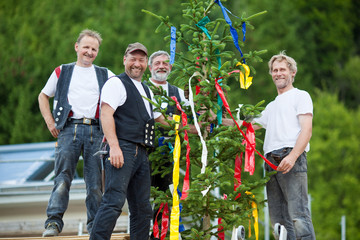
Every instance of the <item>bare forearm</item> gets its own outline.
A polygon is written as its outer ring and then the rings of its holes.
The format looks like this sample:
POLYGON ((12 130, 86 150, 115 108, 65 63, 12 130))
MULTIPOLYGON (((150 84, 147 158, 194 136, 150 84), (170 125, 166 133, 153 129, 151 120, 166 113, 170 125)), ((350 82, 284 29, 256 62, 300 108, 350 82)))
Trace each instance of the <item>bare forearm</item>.
POLYGON ((50 124, 55 122, 50 110, 49 97, 43 93, 41 92, 38 97, 39 108, 42 115, 46 123, 46 124, 50 124))
POLYGON ((294 156, 296 159, 303 153, 311 138, 312 134, 312 115, 308 114, 304 115, 299 115, 299 120, 301 128, 301 130, 296 142, 296 143, 291 153, 290 154, 294 156))
POLYGON ((299 135, 295 145, 290 154, 296 159, 305 151, 306 147, 310 140, 312 135, 312 131, 308 129, 306 130, 302 130, 299 135))
POLYGON ((283 171, 284 174, 288 173, 293 167, 294 166, 296 161, 301 154, 305 151, 306 147, 309 142, 312 135, 312 115, 310 114, 302 114, 304 115, 299 115, 299 121, 301 128, 300 134, 299 135, 296 141, 295 145, 289 155, 284 158, 278 167, 278 171, 283 171))
POLYGON ((57 137, 60 132, 55 126, 55 121, 52 115, 50 110, 49 97, 45 94, 41 92, 38 97, 39 108, 42 115, 46 124, 48 129, 54 138, 58 138, 57 137))
POLYGON ((110 147, 117 147, 119 146, 118 139, 116 133, 115 123, 113 115, 107 114, 103 111, 101 113, 101 122, 103 131, 107 141, 110 147))
POLYGON ((121 149, 119 143, 118 138, 116 132, 115 122, 114 115, 115 110, 110 107, 110 105, 106 104, 103 103, 101 109, 101 121, 104 134, 110 148, 109 158, 110 162, 113 166, 117 168, 121 168, 123 166, 124 162, 124 157, 121 149))

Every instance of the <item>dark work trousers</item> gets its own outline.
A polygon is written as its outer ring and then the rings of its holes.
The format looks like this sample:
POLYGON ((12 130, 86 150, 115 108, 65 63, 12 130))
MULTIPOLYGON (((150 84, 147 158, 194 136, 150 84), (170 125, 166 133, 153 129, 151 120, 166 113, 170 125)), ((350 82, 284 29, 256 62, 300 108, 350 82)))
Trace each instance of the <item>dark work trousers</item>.
POLYGON ((150 170, 146 148, 139 144, 123 140, 119 140, 120 147, 123 153, 124 159, 124 165, 120 168, 116 168, 111 165, 110 161, 106 160, 105 165, 106 178, 105 179, 105 192, 99 209, 96 215, 92 231, 89 239, 96 240, 109 240, 117 220, 121 212, 127 198, 130 214, 130 240, 145 240, 149 238, 150 225, 152 210, 150 203, 150 170))

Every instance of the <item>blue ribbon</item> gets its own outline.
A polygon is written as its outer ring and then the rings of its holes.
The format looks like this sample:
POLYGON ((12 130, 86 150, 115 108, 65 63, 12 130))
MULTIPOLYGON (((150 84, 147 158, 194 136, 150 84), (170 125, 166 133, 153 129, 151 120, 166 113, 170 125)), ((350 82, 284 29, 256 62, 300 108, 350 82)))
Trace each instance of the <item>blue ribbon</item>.
POLYGON ((172 26, 171 29, 171 34, 170 51, 170 64, 172 65, 174 62, 175 58, 176 42, 176 27, 172 26))
MULTIPOLYGON (((185 231, 185 227, 184 226, 181 222, 182 222, 181 216, 181 212, 183 207, 182 208, 182 203, 179 203, 179 214, 180 212, 179 216, 180 214, 179 219, 179 232, 185 231)), ((181 199, 182 193, 178 188, 177 190, 179 197, 179 199, 181 199)))
POLYGON ((163 137, 159 137, 158 139, 158 143, 159 147, 165 145, 164 140, 166 139, 163 137))
MULTIPOLYGON (((159 147, 162 146, 166 145, 165 140, 165 138, 163 137, 159 137, 158 139, 158 143, 159 147)), ((165 152, 161 152, 162 155, 165 155, 165 152)))
POLYGON ((242 26, 243 38, 243 42, 245 42, 246 38, 246 23, 244 22, 243 21, 242 26))
MULTIPOLYGON (((222 112, 223 102, 219 94, 217 94, 218 98, 217 96, 217 102, 219 106, 219 109, 217 111, 217 119, 218 125, 221 125, 222 123, 222 112)), ((221 79, 218 81, 220 86, 222 86, 222 79, 221 79)))
MULTIPOLYGON (((230 28, 230 32, 232 36, 235 47, 237 48, 241 55, 242 58, 243 56, 243 54, 238 43, 238 35, 236 29, 232 26, 232 22, 229 17, 227 13, 227 12, 232 13, 221 4, 220 0, 215 0, 214 2, 218 4, 220 7, 222 11, 225 21, 229 24, 230 28)), ((245 64, 245 60, 244 58, 244 62, 245 64)))
POLYGON ((168 142, 168 146, 170 150, 170 152, 171 154, 174 150, 174 148, 170 142, 168 142))

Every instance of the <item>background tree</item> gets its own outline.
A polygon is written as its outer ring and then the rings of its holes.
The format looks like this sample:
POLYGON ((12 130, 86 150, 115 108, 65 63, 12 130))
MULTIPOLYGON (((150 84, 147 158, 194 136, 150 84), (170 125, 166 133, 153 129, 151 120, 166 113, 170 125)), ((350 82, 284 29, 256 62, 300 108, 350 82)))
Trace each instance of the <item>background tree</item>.
POLYGON ((360 114, 359 110, 355 111, 346 109, 343 103, 339 102, 336 95, 318 91, 316 91, 316 96, 314 104, 314 115, 317 120, 314 124, 313 131, 313 138, 311 142, 311 150, 309 153, 309 183, 311 187, 311 194, 313 199, 312 210, 313 219, 316 224, 317 239, 335 239, 339 237, 340 227, 340 216, 345 215, 347 218, 347 236, 353 239, 360 239, 358 227, 360 223, 359 215, 360 203, 358 200, 360 190, 358 186, 360 183, 358 172, 360 165, 358 157, 360 153, 357 142, 360 136, 358 125, 360 114))
MULTIPOLYGON (((207 239, 218 234, 218 227, 217 219, 221 217, 223 231, 229 231, 243 224, 247 224, 252 217, 251 213, 254 209, 251 204, 253 201, 260 202, 254 194, 259 191, 259 187, 264 185, 265 179, 256 181, 252 179, 248 182, 244 181, 238 189, 234 192, 234 164, 236 155, 240 155, 244 150, 243 137, 236 128, 221 126, 208 135, 205 128, 209 124, 203 124, 201 130, 209 152, 207 156, 207 166, 204 172, 200 171, 202 167, 201 155, 203 148, 197 136, 193 136, 189 141, 191 145, 191 172, 189 196, 181 201, 182 207, 181 215, 183 223, 187 225, 187 229, 181 233, 182 239, 207 239), (219 188, 221 194, 225 193, 229 196, 225 200, 213 193, 219 188), (252 192, 249 196, 246 192, 252 192)), ((183 19, 179 25, 175 25, 177 29, 176 35, 177 45, 176 58, 170 78, 180 85, 195 93, 195 86, 200 89, 200 93, 194 96, 195 112, 206 111, 198 117, 200 122, 209 122, 209 110, 222 112, 222 108, 219 108, 215 86, 215 79, 222 78, 222 88, 227 92, 231 91, 228 82, 233 81, 239 81, 239 77, 235 78, 229 78, 229 73, 235 69, 241 69, 236 65, 240 61, 250 62, 260 60, 258 51, 246 52, 243 58, 239 52, 227 51, 227 45, 234 44, 229 29, 223 18, 217 18, 216 13, 221 13, 220 7, 212 1, 188 1, 183 3, 183 19), (196 72, 200 75, 192 78, 196 72), (208 24, 200 24, 204 20, 208 24), (207 28, 206 32, 200 25, 207 28), (187 86, 190 80, 191 87, 187 86)), ((164 159, 173 162, 164 154, 168 154, 167 143, 164 147, 157 148, 149 157, 156 172, 167 173, 169 169, 162 169, 164 165, 164 159)), ((163 193, 153 189, 152 194, 156 203, 168 203, 174 212, 173 197, 170 191, 163 193)), ((145 11, 160 20, 160 26, 156 29, 165 30, 166 39, 170 39, 170 28, 174 26, 170 18, 161 16, 145 11)), ((242 23, 249 25, 250 17, 244 16, 240 19, 235 21, 231 24, 236 27, 237 32, 242 33, 242 23)), ((250 110, 243 118, 260 113, 258 107, 247 106, 250 110)), ((181 154, 182 165, 185 166, 186 160, 186 141, 181 154)), ((160 105, 163 100, 163 96, 157 96, 157 101, 160 105)), ((153 86, 153 93, 159 93, 158 89, 153 86)), ((174 137, 166 142, 171 143, 175 142, 174 137)), ((170 131, 168 136, 174 136, 174 131, 170 131)), ((192 117, 192 113, 188 110, 187 115, 192 117)), ((170 170, 177 168, 171 165, 170 170)))
MULTIPOLYGON (((264 62, 250 62, 253 67, 254 85, 245 92, 239 90, 237 81, 229 81, 228 101, 231 107, 241 103, 255 103, 264 99, 267 103, 277 95, 266 64, 272 55, 284 50, 298 61, 298 71, 295 81, 295 86, 309 91, 314 101, 314 133, 311 140, 311 150, 309 154, 309 191, 313 196, 312 207, 315 230, 320 240, 340 239, 340 217, 344 212, 347 216, 347 238, 360 239, 359 230, 352 225, 358 224, 360 215, 356 213, 356 205, 340 204, 339 196, 354 196, 356 188, 355 184, 359 179, 355 168, 359 162, 358 153, 355 148, 359 143, 358 137, 341 137, 335 142, 330 135, 326 137, 317 135, 318 129, 327 132, 353 131, 348 133, 352 136, 358 131, 349 127, 358 124, 359 86, 360 24, 359 14, 360 9, 358 0, 333 1, 315 0, 282 0, 278 1, 264 0, 222 0, 223 4, 235 13, 243 13, 247 16, 266 10, 267 13, 251 20, 252 27, 248 26, 246 45, 241 49, 245 52, 254 49, 265 49, 269 51, 262 55, 264 62), (339 191, 330 184, 323 184, 322 188, 312 179, 315 175, 321 177, 325 172, 337 177, 333 181, 344 186, 339 191), (339 121, 330 128, 323 118, 330 115, 324 115, 327 109, 331 110, 330 120, 339 121), (328 141, 334 141, 331 146, 332 151, 321 150, 321 155, 317 153, 317 149, 328 141), (330 163, 340 163, 349 160, 347 168, 334 168, 330 163), (344 152, 338 146, 346 146, 346 159, 337 155, 344 152), (334 105, 341 105, 341 114, 330 108, 334 105), (332 96, 318 102, 322 94, 332 96), (347 116, 346 124, 341 123, 343 116, 347 116), (333 224, 322 224, 331 219, 333 224), (352 179, 353 185, 344 179, 352 179), (320 89, 320 94, 316 93, 316 89, 320 89), (320 198, 313 194, 321 194, 320 198)), ((104 40, 100 48, 100 53, 95 64, 107 67, 117 74, 123 71, 122 56, 128 43, 138 41, 144 43, 150 52, 168 48, 161 34, 153 33, 159 21, 149 15, 142 13, 140 9, 147 9, 162 16, 169 16, 174 25, 180 25, 182 16, 181 1, 175 0, 162 1, 156 0, 96 0, 85 3, 79 0, 38 0, 28 1, 14 0, 12 1, 0 1, 0 42, 2 49, 0 56, 0 144, 24 143, 54 140, 49 133, 38 109, 37 96, 54 68, 63 63, 75 61, 74 43, 80 31, 85 28, 91 28, 100 32, 104 40)), ((262 160, 257 159, 256 172, 253 177, 262 178, 262 160)), ((221 13, 212 12, 213 16, 220 17, 221 13)), ((235 52, 235 48, 229 46, 227 50, 235 52)), ((258 137, 263 138, 261 130, 258 137)))

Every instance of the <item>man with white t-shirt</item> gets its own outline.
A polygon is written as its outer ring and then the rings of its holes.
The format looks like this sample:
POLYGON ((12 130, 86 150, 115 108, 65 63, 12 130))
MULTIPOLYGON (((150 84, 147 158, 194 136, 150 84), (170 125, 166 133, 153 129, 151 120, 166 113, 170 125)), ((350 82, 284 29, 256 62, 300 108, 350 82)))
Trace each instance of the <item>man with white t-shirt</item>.
MULTIPOLYGON (((293 84, 297 69, 297 65, 295 60, 283 52, 272 57, 269 62, 269 72, 277 89, 278 95, 273 101, 268 104, 259 118, 253 120, 266 129, 264 144, 264 152, 267 159, 277 166, 278 173, 272 175, 270 179, 267 183, 267 197, 271 221, 272 225, 279 223, 285 226, 287 233, 287 239, 292 240, 298 239, 307 240, 315 240, 315 234, 308 205, 307 160, 306 154, 309 150, 309 142, 312 134, 313 105, 310 95, 305 91, 294 88, 293 84)), ((264 168, 268 171, 273 171, 267 163, 264 168)))
MULTIPOLYGON (((128 45, 123 60, 125 72, 108 80, 102 89, 101 98, 101 122, 108 145, 107 149, 109 153, 105 162, 105 190, 100 207, 94 221, 93 230, 90 235, 90 239, 97 240, 109 239, 127 198, 130 215, 130 239, 135 240, 149 239, 150 224, 152 213, 150 202, 150 170, 147 147, 153 147, 155 138, 154 121, 169 126, 162 114, 153 110, 152 104, 143 97, 153 100, 153 92, 141 81, 147 66, 148 55, 146 47, 142 44, 137 42, 128 45)), ((196 132, 195 126, 191 125, 189 132, 196 132)))
MULTIPOLYGON (((269 62, 269 72, 276 87, 278 94, 276 98, 266 106, 260 117, 252 121, 261 125, 254 125, 254 130, 258 130, 262 127, 266 129, 263 149, 267 159, 277 167, 277 173, 271 177, 266 186, 267 192, 267 198, 272 226, 278 223, 285 226, 288 240, 315 240, 315 234, 308 204, 307 161, 306 152, 310 150, 309 142, 312 135, 313 103, 310 96, 306 91, 297 89, 293 85, 294 80, 297 70, 297 65, 295 60, 281 52, 273 56, 269 62)), ((235 124, 232 119, 224 119, 222 124, 230 126, 235 124)), ((274 170, 265 162, 265 169, 269 172, 274 170)), ((244 121, 238 120, 240 126, 244 121)))
POLYGON ((99 114, 100 92, 108 77, 115 75, 106 68, 96 66, 93 63, 97 56, 102 39, 99 33, 91 30, 85 29, 80 34, 75 44, 75 50, 77 54, 77 61, 73 63, 61 65, 54 70, 38 97, 40 111, 52 136, 57 139, 55 151, 55 170, 54 187, 47 208, 47 219, 45 223, 45 230, 42 237, 56 236, 62 231, 64 224, 62 219, 68 205, 69 199, 69 191, 80 155, 82 154, 84 161, 84 179, 86 184, 87 230, 91 232, 94 218, 100 204, 102 195, 101 188, 101 164, 98 157, 93 156, 100 146, 102 139, 102 134, 99 123, 99 114), (53 111, 51 114, 49 101, 54 96, 53 111))
POLYGON ((102 199, 101 205, 96 215, 90 238, 94 240, 110 239, 113 230, 127 198, 130 214, 130 239, 141 240, 148 239, 152 209, 150 203, 150 172, 146 146, 153 145, 154 137, 154 119, 166 124, 163 116, 158 112, 153 112, 153 107, 143 96, 152 99, 153 95, 151 91, 142 81, 142 77, 147 67, 147 50, 145 46, 140 43, 131 43, 126 49, 123 61, 125 68, 125 72, 108 80, 102 89, 101 98, 101 121, 104 133, 108 143, 107 149, 109 153, 105 162, 105 170, 106 174, 105 183, 105 192, 102 199))

